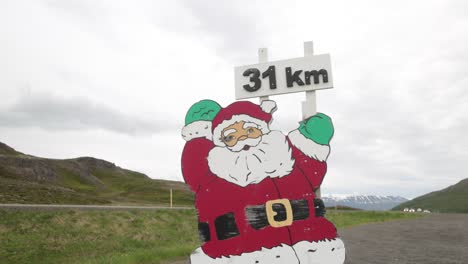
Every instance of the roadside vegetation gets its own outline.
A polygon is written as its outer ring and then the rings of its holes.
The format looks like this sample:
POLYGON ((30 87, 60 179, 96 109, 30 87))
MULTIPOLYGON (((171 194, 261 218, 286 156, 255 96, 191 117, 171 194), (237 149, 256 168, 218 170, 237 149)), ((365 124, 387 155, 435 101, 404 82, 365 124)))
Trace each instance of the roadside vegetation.
MULTIPOLYGON (((27 211, 5 210, 0 209, 0 263, 83 263, 87 264, 108 263, 163 263, 186 258, 192 250, 199 246, 197 231, 197 219, 195 210, 133 210, 111 211, 68 210, 48 211, 27 211)), ((397 212, 370 212, 364 211, 342 212, 329 210, 326 216, 340 228, 366 223, 418 217, 418 214, 405 214, 397 212)))
POLYGON ((330 221, 334 223, 337 228, 344 228, 367 223, 382 222, 392 220, 399 220, 415 218, 423 216, 420 214, 409 214, 400 212, 386 211, 338 211, 328 210, 326 216, 330 221))

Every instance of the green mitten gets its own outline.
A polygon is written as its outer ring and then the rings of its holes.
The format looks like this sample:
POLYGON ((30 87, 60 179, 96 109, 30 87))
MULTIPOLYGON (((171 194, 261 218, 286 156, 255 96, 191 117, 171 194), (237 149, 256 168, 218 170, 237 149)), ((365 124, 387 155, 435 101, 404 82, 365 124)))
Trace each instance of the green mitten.
POLYGON ((317 113, 317 114, 304 121, 300 122, 300 125, 298 129, 302 135, 309 139, 310 139, 316 143, 323 145, 328 145, 334 133, 334 129, 333 124, 330 117, 322 113, 317 113))
POLYGON ((186 126, 190 124, 191 123, 198 121, 209 121, 211 122, 219 111, 220 111, 221 107, 217 102, 210 100, 202 100, 192 105, 186 115, 185 120, 185 124, 186 126))
POLYGON ((189 141, 195 138, 204 137, 212 141, 212 133, 211 128, 213 119, 220 110, 221 106, 217 102, 210 100, 202 100, 192 105, 186 115, 185 120, 185 125, 182 129, 182 136, 184 140, 189 141))

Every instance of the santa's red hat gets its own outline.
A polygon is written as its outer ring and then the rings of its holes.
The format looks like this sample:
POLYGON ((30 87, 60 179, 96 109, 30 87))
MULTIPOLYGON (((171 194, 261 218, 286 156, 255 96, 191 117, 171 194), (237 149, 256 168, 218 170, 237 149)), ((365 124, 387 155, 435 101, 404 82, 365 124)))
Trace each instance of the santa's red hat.
POLYGON ((265 100, 259 105, 253 103, 248 101, 241 101, 235 102, 226 107, 221 109, 212 121, 213 141, 217 146, 226 146, 221 139, 222 138, 221 134, 223 130, 234 123, 242 121, 256 124, 263 134, 270 132, 269 127, 268 127, 272 120, 272 114, 276 109, 276 102, 269 100, 265 100))

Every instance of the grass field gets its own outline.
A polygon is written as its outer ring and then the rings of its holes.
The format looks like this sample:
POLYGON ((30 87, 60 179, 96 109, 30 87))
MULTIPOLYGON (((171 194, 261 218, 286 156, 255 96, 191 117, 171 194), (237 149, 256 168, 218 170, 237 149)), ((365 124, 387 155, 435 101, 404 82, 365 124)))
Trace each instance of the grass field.
MULTIPOLYGON (((162 263, 187 257, 193 249, 199 246, 195 210, 167 210, 147 211, 143 210, 127 211, 89 211, 83 210, 61 211, 24 211, 0 210, 0 263, 85 263, 89 264, 104 263, 162 263)), ((405 214, 397 212, 368 212, 364 211, 348 212, 332 212, 327 212, 327 217, 339 228, 365 223, 417 217, 417 214, 405 214)))

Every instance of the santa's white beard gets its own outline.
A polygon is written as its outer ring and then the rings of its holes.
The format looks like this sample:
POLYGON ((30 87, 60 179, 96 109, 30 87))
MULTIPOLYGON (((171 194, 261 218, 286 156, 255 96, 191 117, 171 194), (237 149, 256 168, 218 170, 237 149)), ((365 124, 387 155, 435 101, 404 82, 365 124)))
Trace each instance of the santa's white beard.
MULTIPOLYGON (((267 177, 281 177, 287 175, 292 171, 294 164, 294 160, 291 156, 291 149, 285 136, 279 131, 272 131, 262 136, 260 142, 251 147, 247 150, 243 150, 236 152, 224 147, 217 146, 211 150, 208 156, 208 163, 211 171, 219 177, 244 187, 253 183, 258 183, 267 177)), ((245 142, 240 141, 238 144, 245 145, 245 142)))

